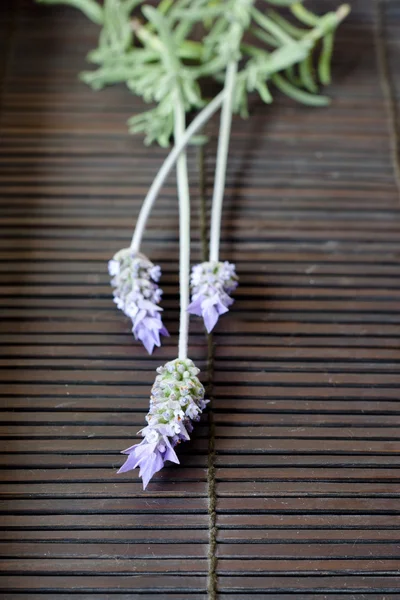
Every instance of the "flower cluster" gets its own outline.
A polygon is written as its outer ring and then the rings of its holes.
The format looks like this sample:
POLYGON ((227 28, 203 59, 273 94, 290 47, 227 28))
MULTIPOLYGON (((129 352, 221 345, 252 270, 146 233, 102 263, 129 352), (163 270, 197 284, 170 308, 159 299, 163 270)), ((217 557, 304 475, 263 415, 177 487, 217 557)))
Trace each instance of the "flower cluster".
POLYGON ((139 432, 144 438, 142 442, 131 447, 121 453, 128 454, 128 458, 118 472, 122 473, 140 467, 139 475, 142 479, 144 490, 154 474, 163 468, 165 461, 169 460, 179 464, 179 460, 174 450, 174 446, 182 441, 189 440, 189 435, 193 428, 191 421, 198 421, 208 401, 204 399, 204 388, 197 377, 199 370, 190 359, 176 359, 157 369, 158 374, 152 389, 149 412, 146 418, 148 425, 139 432))
POLYGON ((160 334, 165 336, 169 335, 162 322, 160 313, 163 309, 158 306, 162 295, 162 290, 156 285, 161 275, 160 267, 156 266, 143 255, 138 253, 133 253, 129 247, 119 251, 108 264, 109 273, 112 277, 111 284, 113 288, 114 301, 119 309, 132 319, 133 326, 132 331, 136 339, 142 342, 147 351, 151 354, 155 346, 160 346, 160 334))
POLYGON ((191 277, 192 301, 188 308, 189 313, 203 317, 204 321, 207 330, 209 334, 217 322, 220 315, 226 313, 234 300, 229 296, 236 288, 238 284, 238 278, 235 271, 235 265, 228 262, 218 262, 210 261, 193 266, 191 277))

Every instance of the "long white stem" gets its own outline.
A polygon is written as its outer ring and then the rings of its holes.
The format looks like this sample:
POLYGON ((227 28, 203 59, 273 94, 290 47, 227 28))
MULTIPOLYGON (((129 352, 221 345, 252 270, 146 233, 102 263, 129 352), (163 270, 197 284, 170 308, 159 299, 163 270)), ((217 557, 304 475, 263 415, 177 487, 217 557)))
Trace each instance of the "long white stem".
MULTIPOLYGON (((177 182, 179 202, 180 254, 180 317, 179 340, 179 352, 178 357, 186 360, 188 351, 189 315, 187 309, 189 305, 189 280, 190 258, 190 199, 186 152, 184 150, 179 156, 177 163, 177 182)), ((176 95, 175 117, 174 130, 175 143, 178 145, 185 132, 185 111, 179 90, 176 95)))
POLYGON ((219 261, 219 253, 222 209, 225 188, 226 170, 232 119, 232 115, 233 95, 238 65, 236 61, 232 61, 227 68, 225 84, 225 89, 226 93, 222 109, 219 140, 218 145, 216 170, 212 204, 210 243, 210 261, 219 261))
POLYGON ((225 97, 226 89, 224 89, 198 114, 186 130, 179 140, 175 139, 175 145, 159 170, 150 188, 141 208, 135 229, 131 244, 131 248, 135 253, 139 252, 144 232, 154 203, 165 181, 178 158, 196 132, 200 130, 203 126, 221 106, 225 97))

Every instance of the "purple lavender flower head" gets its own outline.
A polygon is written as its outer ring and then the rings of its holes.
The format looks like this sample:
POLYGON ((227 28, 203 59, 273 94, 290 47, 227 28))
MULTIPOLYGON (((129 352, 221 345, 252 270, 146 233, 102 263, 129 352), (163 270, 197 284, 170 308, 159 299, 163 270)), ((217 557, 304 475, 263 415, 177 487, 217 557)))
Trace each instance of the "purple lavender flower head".
POLYGON ((134 337, 142 342, 149 354, 151 354, 155 346, 161 346, 160 334, 165 336, 169 335, 161 320, 162 309, 158 305, 161 299, 162 291, 157 284, 161 274, 160 267, 155 265, 142 254, 132 252, 130 247, 119 251, 108 264, 108 271, 112 278, 111 283, 113 289, 114 301, 119 309, 132 319, 134 337))
POLYGON ((180 464, 174 448, 177 444, 190 439, 189 434, 193 430, 192 421, 198 421, 208 401, 204 399, 204 389, 197 376, 199 371, 190 359, 176 359, 157 369, 158 374, 152 389, 149 414, 145 417, 148 425, 139 432, 144 438, 141 443, 122 451, 129 456, 117 473, 122 473, 139 467, 139 474, 143 482, 144 490, 155 473, 161 470, 167 460, 180 464))
POLYGON ((218 262, 210 261, 193 266, 191 276, 192 301, 188 308, 188 312, 202 317, 204 321, 208 333, 210 333, 216 324, 220 315, 228 312, 230 306, 234 302, 230 295, 236 288, 238 284, 238 278, 235 271, 235 265, 228 262, 218 262))

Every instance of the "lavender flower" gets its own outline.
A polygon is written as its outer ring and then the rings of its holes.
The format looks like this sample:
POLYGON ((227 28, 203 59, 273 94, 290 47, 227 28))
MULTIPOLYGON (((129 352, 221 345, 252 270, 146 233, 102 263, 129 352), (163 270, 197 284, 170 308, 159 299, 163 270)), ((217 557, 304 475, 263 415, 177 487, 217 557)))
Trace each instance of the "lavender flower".
POLYGON ((189 313, 203 317, 206 328, 209 333, 211 332, 218 320, 219 316, 229 311, 229 306, 234 302, 230 295, 236 288, 238 284, 238 279, 235 270, 235 266, 227 261, 223 262, 210 261, 193 266, 191 277, 192 301, 188 308, 189 313))
POLYGON ((157 369, 158 374, 152 388, 149 413, 146 417, 148 425, 139 432, 144 438, 142 442, 124 450, 122 454, 128 454, 128 458, 117 473, 122 473, 140 467, 139 475, 142 479, 144 490, 154 474, 161 470, 167 460, 179 464, 179 460, 173 448, 179 443, 190 439, 189 434, 193 430, 192 421, 198 421, 208 401, 204 399, 204 388, 197 377, 199 371, 190 359, 176 359, 157 369))
POLYGON ((157 283, 161 275, 160 267, 155 265, 142 254, 132 252, 131 248, 126 248, 119 251, 108 264, 108 272, 112 276, 111 283, 113 289, 114 301, 119 309, 132 319, 133 326, 132 331, 136 339, 142 342, 149 354, 151 354, 155 346, 161 346, 160 335, 168 336, 169 334, 162 322, 160 313, 163 309, 158 306, 162 295, 162 290, 158 287, 157 283))

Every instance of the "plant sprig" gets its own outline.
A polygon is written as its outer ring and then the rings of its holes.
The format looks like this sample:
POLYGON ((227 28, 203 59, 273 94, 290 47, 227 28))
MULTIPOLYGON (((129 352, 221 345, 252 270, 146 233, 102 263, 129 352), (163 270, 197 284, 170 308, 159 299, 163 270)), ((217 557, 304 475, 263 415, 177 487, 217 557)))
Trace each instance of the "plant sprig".
POLYGON ((219 82, 223 81, 228 64, 236 51, 240 60, 234 96, 233 109, 243 117, 247 117, 249 95, 255 92, 267 104, 273 101, 272 86, 299 102, 314 106, 323 106, 329 103, 329 98, 319 93, 320 86, 330 83, 331 62, 336 28, 349 12, 349 5, 343 5, 336 11, 319 16, 306 9, 302 2, 290 0, 265 0, 265 9, 256 8, 254 0, 161 0, 156 8, 145 4, 145 0, 105 0, 102 5, 95 0, 36 0, 43 3, 64 3, 79 9, 100 28, 98 46, 88 54, 88 61, 96 65, 96 69, 82 73, 80 78, 95 90, 117 83, 125 83, 132 92, 155 107, 131 118, 128 123, 131 132, 144 134, 146 144, 156 142, 162 146, 168 146, 173 130, 174 96, 174 78, 178 78, 185 110, 189 112, 206 104, 203 81, 210 77, 219 82), (169 52, 165 52, 165 29, 168 28, 169 52), (200 29, 205 33, 200 41, 193 33, 200 29), (172 56, 175 64, 173 68, 165 62, 172 56), (283 7, 289 15, 284 15, 279 12, 283 7), (246 33, 246 43, 242 41, 246 33))
POLYGON ((87 57, 98 68, 80 75, 94 90, 118 82, 124 82, 132 92, 154 107, 129 119, 130 131, 144 133, 146 144, 155 141, 166 147, 173 135, 175 145, 154 180, 141 208, 130 247, 117 252, 109 263, 114 302, 132 321, 132 333, 150 353, 161 344, 160 335, 169 336, 160 316, 162 289, 157 285, 162 271, 141 252, 141 244, 147 221, 159 191, 172 166, 176 163, 179 210, 179 258, 180 308, 178 358, 159 368, 151 396, 147 425, 141 432, 143 441, 123 451, 128 457, 119 473, 139 467, 144 488, 167 460, 180 463, 174 447, 189 438, 193 425, 205 407, 204 390, 197 378, 198 370, 189 358, 189 314, 201 316, 208 333, 212 331, 221 316, 228 312, 234 300, 231 296, 238 284, 235 265, 220 257, 221 224, 233 111, 247 117, 248 96, 256 91, 265 103, 272 103, 271 83, 295 100, 317 106, 328 104, 328 97, 319 94, 319 84, 328 84, 335 29, 348 12, 347 4, 321 17, 306 10, 300 2, 291 0, 266 0, 267 11, 257 9, 254 0, 161 0, 156 8, 144 4, 144 0, 104 0, 102 6, 94 0, 37 0, 51 3, 62 2, 81 9, 92 21, 101 26, 98 46, 87 57), (210 224, 209 260, 193 266, 190 277, 190 216, 191 208, 189 178, 185 148, 191 138, 220 107, 221 114, 210 224), (210 101, 206 100, 202 83, 206 77, 223 84, 223 89, 210 101), (270 6, 288 8, 296 22, 287 19, 270 6), (187 128, 186 112, 201 109, 187 128), (193 33, 200 28, 203 32, 200 41, 193 33))

